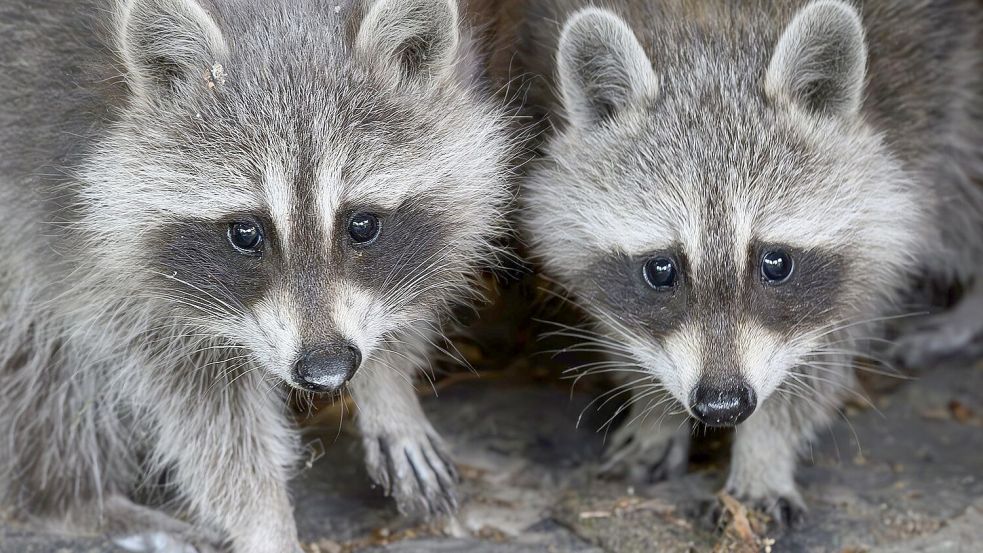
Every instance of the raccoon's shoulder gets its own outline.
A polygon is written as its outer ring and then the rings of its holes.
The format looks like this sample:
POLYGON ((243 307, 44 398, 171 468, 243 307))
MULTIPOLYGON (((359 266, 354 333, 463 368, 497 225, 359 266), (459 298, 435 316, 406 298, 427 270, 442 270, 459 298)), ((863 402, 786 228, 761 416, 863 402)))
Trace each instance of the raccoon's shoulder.
POLYGON ((107 0, 14 0, 5 2, 0 11, 0 148, 0 171, 8 178, 19 173, 37 173, 46 165, 67 163, 113 114, 113 106, 122 94, 119 69, 115 63, 110 45, 106 41, 107 19, 111 18, 113 4, 107 0))
POLYGON ((972 0, 948 0, 929 2, 884 0, 863 3, 863 15, 869 52, 866 112, 871 121, 886 133, 902 158, 916 158, 941 147, 952 138, 945 135, 951 130, 964 125, 967 111, 983 114, 983 4, 972 0))

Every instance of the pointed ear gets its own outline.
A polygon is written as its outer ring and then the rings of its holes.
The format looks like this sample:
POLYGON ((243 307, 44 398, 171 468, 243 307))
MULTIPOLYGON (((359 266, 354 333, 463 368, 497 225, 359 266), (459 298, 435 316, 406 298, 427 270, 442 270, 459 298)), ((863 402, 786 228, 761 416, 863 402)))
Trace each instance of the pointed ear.
POLYGON ((387 69, 395 71, 400 79, 423 79, 438 78, 453 71, 461 40, 458 22, 459 18, 456 0, 376 0, 366 13, 355 38, 355 53, 371 63, 381 64, 387 69))
MULTIPOLYGON (((196 0, 128 0, 123 4, 120 14, 118 32, 118 44, 126 69, 128 81, 136 97, 151 101, 166 98, 181 86, 196 81, 204 84, 214 65, 226 57, 227 48, 221 32, 215 22, 196 0)), ((224 78, 213 74, 214 79, 224 78)))
POLYGON ((789 101, 815 114, 838 116, 851 116, 857 114, 862 102, 866 65, 867 52, 861 18, 852 6, 837 0, 819 0, 800 10, 782 34, 768 68, 765 81, 765 91, 769 98, 789 101))
POLYGON ((557 57, 557 68, 560 91, 569 122, 576 126, 589 126, 605 121, 638 100, 655 96, 658 89, 658 81, 650 61, 633 32, 620 17, 609 11, 596 8, 587 8, 577 12, 567 21, 560 34, 557 57))

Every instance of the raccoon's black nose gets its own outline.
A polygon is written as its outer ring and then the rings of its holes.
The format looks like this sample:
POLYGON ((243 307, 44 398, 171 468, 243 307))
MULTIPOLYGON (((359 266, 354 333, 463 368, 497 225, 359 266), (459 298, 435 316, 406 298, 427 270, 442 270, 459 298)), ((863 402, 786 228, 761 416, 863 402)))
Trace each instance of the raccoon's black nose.
POLYGON ((723 387, 701 382, 693 392, 690 399, 691 411, 700 421, 709 426, 733 426, 742 422, 752 414, 756 407, 757 399, 753 388, 741 379, 723 387))
POLYGON ((297 385, 311 391, 320 392, 333 392, 338 390, 349 380, 353 377, 362 360, 361 352, 355 347, 345 342, 336 346, 325 347, 309 350, 295 363, 293 370, 293 377, 297 385))

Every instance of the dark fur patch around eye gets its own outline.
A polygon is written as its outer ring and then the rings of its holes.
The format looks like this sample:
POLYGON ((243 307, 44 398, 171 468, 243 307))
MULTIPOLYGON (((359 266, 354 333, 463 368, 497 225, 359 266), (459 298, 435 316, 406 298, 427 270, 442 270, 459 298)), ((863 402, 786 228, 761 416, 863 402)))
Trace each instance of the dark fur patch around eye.
POLYGON ((427 296, 444 293, 433 283, 445 278, 448 264, 445 250, 448 232, 439 216, 419 206, 426 205, 426 201, 416 197, 411 205, 403 205, 391 211, 365 204, 347 205, 338 210, 330 238, 320 228, 313 213, 307 218, 314 227, 306 232, 293 232, 281 278, 288 282, 294 302, 301 311, 301 332, 305 340, 319 340, 331 332, 331 307, 338 282, 350 283, 372 292, 374 296, 406 305, 426 303, 427 296), (373 213, 379 217, 381 229, 377 238, 368 244, 355 244, 350 236, 347 227, 351 216, 356 213, 373 213))
POLYGON ((677 247, 669 251, 653 252, 649 255, 631 256, 619 253, 602 256, 588 266, 578 278, 577 288, 580 296, 588 305, 588 309, 602 309, 605 314, 632 329, 644 334, 655 336, 665 335, 678 328, 687 317, 687 307, 690 296, 687 262, 677 247), (675 262, 678 273, 678 281, 670 290, 657 291, 645 282, 642 271, 644 264, 650 259, 661 256, 668 257, 675 262))
MULTIPOLYGON (((638 256, 612 254, 600 256, 579 275, 573 287, 589 310, 599 310, 643 336, 661 337, 670 333, 689 320, 700 323, 710 342, 734 340, 736 326, 740 320, 756 321, 770 330, 785 334, 817 327, 834 318, 846 269, 844 257, 831 251, 818 249, 806 250, 776 245, 754 244, 750 247, 747 274, 738 275, 732 259, 720 259, 701 269, 700 274, 693 275, 680 248, 638 256), (641 268, 647 259, 665 254, 675 260, 680 275, 678 283, 671 290, 657 291, 646 285, 641 275, 641 268), (785 249, 795 262, 794 272, 787 282, 777 286, 762 283, 760 264, 762 253, 776 248, 785 249)), ((724 351, 710 344, 715 356, 732 362, 734 356, 731 348, 724 351)))
POLYGON ((269 224, 265 224, 265 246, 262 257, 245 256, 234 249, 228 240, 228 226, 231 221, 182 220, 165 225, 148 233, 147 245, 152 266, 162 274, 154 274, 155 281, 160 287, 159 293, 174 300, 174 306, 201 315, 206 311, 227 313, 232 309, 242 309, 260 300, 276 274, 279 261, 274 232, 269 224))
MULTIPOLYGON (((432 283, 446 266, 445 254, 450 253, 441 250, 448 244, 448 231, 442 218, 414 205, 405 204, 390 212, 363 206, 353 207, 345 211, 346 217, 338 217, 335 251, 344 260, 349 278, 363 286, 385 295, 392 295, 394 289, 423 276, 413 287, 421 289, 432 283), (347 225, 349 219, 347 215, 355 212, 369 212, 379 214, 382 227, 379 236, 372 244, 365 247, 353 247, 348 238, 347 225)), ((426 204, 414 200, 413 204, 426 204)))
POLYGON ((448 242, 448 230, 443 219, 421 208, 405 205, 391 212, 364 206, 342 209, 331 242, 312 217, 305 231, 292 233, 288 255, 280 251, 275 229, 269 221, 263 222, 265 239, 262 256, 243 255, 228 242, 228 226, 234 218, 219 221, 185 220, 170 223, 148 234, 146 246, 153 272, 151 281, 159 288, 148 292, 170 299, 176 309, 199 317, 207 311, 214 314, 227 313, 232 309, 246 310, 260 300, 274 283, 286 284, 296 308, 301 310, 305 335, 313 336, 331 329, 323 329, 330 316, 330 293, 338 281, 353 282, 384 297, 393 297, 409 287, 403 297, 416 302, 427 301, 416 292, 427 295, 443 293, 434 283, 447 277, 446 271, 455 269, 448 261, 444 249, 448 242), (369 246, 352 247, 346 228, 349 214, 357 211, 375 212, 380 216, 382 227, 379 237, 369 246))
POLYGON ((773 331, 784 333, 816 327, 833 318, 845 274, 845 264, 842 256, 830 250, 818 249, 805 250, 776 245, 756 244, 749 249, 749 266, 748 285, 751 311, 762 324, 773 331), (785 283, 775 286, 764 285, 761 281, 760 270, 761 259, 765 251, 782 248, 791 255, 794 265, 794 272, 785 283))

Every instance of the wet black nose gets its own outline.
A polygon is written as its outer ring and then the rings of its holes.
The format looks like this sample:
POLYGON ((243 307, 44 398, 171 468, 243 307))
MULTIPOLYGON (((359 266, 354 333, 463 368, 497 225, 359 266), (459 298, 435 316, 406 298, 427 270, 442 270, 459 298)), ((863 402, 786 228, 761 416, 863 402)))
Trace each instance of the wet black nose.
POLYGON ((742 422, 752 414, 756 406, 756 395, 752 387, 742 380, 720 387, 701 382, 691 395, 690 403, 691 411, 700 421, 709 426, 733 426, 742 422))
POLYGON ((338 390, 349 380, 353 377, 362 360, 361 352, 355 347, 345 342, 336 346, 325 347, 309 350, 295 363, 293 370, 293 377, 297 385, 311 391, 320 392, 333 392, 338 390))

